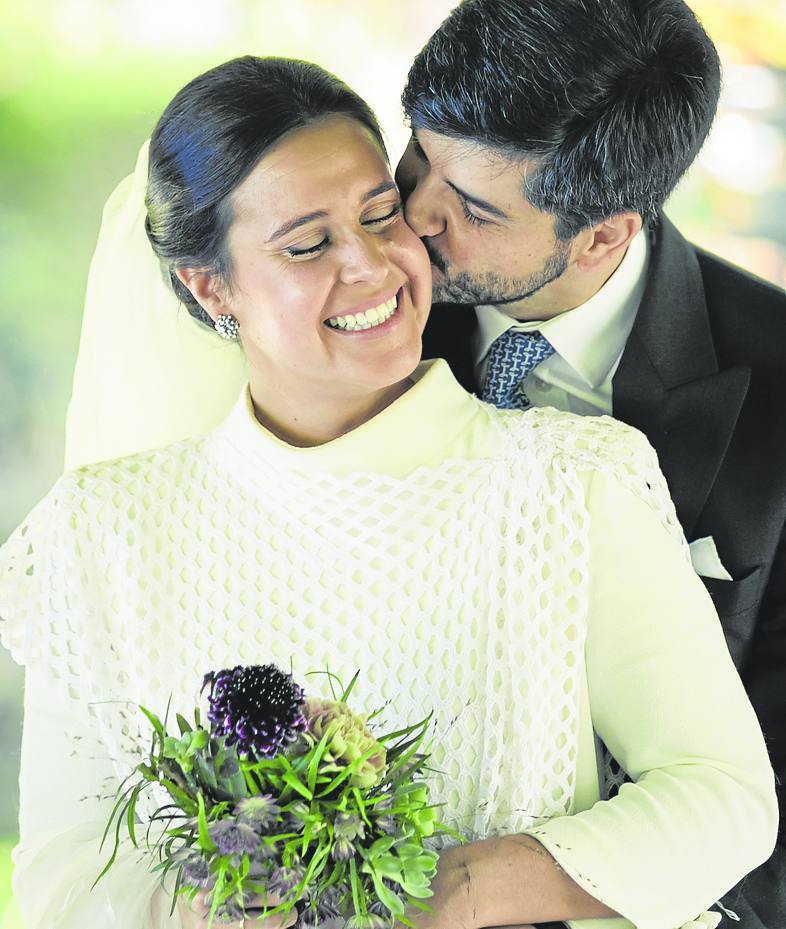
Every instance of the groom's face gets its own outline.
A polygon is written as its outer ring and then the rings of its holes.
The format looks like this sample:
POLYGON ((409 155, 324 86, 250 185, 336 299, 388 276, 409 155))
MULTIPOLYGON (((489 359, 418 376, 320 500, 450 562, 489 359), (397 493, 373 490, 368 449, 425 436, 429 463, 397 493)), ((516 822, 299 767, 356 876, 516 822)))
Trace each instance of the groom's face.
POLYGON ((560 301, 560 281, 572 263, 571 242, 562 242, 554 235, 555 217, 532 207, 522 193, 527 164, 510 159, 471 140, 456 139, 419 129, 413 135, 395 174, 406 204, 406 220, 424 242, 432 262, 434 302, 494 305, 518 319, 543 319, 565 310, 560 301))

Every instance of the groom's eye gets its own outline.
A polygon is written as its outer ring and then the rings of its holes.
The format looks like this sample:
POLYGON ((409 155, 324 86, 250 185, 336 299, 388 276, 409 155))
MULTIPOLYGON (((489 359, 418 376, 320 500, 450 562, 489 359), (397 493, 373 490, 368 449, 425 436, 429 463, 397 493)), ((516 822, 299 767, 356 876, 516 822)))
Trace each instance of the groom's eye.
POLYGON ((493 221, 481 217, 472 212, 466 200, 458 195, 459 202, 466 220, 471 224, 477 226, 494 225, 493 221))

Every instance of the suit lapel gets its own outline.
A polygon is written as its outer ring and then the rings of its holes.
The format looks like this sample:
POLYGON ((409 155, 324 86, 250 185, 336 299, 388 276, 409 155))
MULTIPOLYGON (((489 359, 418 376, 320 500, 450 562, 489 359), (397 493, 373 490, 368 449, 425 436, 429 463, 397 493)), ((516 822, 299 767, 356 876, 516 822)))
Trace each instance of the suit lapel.
POLYGON ((440 357, 446 360, 459 383, 470 393, 479 392, 475 379, 473 351, 474 337, 478 324, 474 307, 444 304, 435 304, 432 308, 423 337, 423 348, 422 357, 426 359, 440 357))
POLYGON ((694 251, 666 218, 662 216, 653 249, 648 282, 637 317, 613 382, 613 415, 645 432, 656 450, 685 533, 690 538, 725 457, 748 387, 751 369, 737 366, 720 372, 712 340, 700 270, 694 251))

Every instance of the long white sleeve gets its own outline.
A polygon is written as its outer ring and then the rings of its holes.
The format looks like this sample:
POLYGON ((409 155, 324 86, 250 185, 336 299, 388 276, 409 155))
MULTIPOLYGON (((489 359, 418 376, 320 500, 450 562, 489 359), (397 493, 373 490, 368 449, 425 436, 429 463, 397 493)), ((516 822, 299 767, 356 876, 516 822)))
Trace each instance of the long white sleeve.
MULTIPOLYGON (((589 695, 594 728, 635 783, 624 784, 617 796, 576 815, 558 818, 530 831, 583 888, 631 921, 639 929, 674 929, 693 919, 772 853, 778 820, 773 775, 758 722, 729 655, 715 610, 704 588, 673 539, 644 502, 609 475, 595 475, 591 488, 590 613, 586 649, 589 695)), ((599 922, 575 921, 571 925, 598 928, 599 922)))
POLYGON ((20 842, 14 851, 13 889, 27 929, 86 929, 90 927, 111 927, 115 929, 181 929, 177 912, 169 917, 171 895, 161 887, 159 874, 148 871, 149 853, 127 842, 110 870, 91 892, 90 888, 111 854, 113 843, 110 837, 99 852, 100 839, 113 803, 117 780, 110 760, 91 727, 84 709, 65 697, 62 686, 54 683, 38 665, 26 667, 24 719, 20 777, 20 842))

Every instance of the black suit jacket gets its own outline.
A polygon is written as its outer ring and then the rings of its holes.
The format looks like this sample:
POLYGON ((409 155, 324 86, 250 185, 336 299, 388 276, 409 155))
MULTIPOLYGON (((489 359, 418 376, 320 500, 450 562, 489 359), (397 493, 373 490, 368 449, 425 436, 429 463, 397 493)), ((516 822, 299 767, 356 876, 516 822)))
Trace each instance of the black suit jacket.
MULTIPOLYGON (((653 246, 645 293, 612 385, 613 416, 642 430, 655 448, 688 541, 713 536, 721 559, 734 581, 703 579, 718 610, 729 648, 760 719, 780 785, 779 798, 784 808, 782 784, 786 779, 786 296, 783 292, 687 242, 664 216, 653 232, 653 246)), ((741 929, 786 929, 786 834, 782 819, 777 853, 724 898, 724 904, 741 915, 741 929)), ((424 333, 424 357, 446 357, 458 380, 470 391, 476 391, 471 343, 478 322, 473 308, 436 304, 424 333)))

